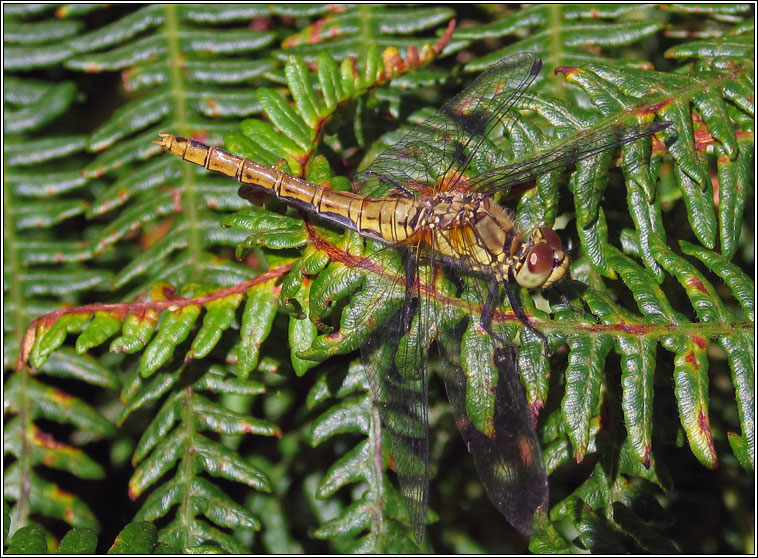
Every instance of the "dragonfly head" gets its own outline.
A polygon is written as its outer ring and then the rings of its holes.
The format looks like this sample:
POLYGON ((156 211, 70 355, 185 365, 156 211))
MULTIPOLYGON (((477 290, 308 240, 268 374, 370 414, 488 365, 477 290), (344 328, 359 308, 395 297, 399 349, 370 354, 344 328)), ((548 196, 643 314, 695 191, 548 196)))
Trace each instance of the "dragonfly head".
POLYGON ((544 289, 549 287, 560 279, 565 273, 569 264, 569 259, 563 247, 559 236, 551 229, 547 227, 543 227, 534 231, 526 244, 523 254, 514 267, 513 274, 518 284, 529 289, 540 288, 544 289))

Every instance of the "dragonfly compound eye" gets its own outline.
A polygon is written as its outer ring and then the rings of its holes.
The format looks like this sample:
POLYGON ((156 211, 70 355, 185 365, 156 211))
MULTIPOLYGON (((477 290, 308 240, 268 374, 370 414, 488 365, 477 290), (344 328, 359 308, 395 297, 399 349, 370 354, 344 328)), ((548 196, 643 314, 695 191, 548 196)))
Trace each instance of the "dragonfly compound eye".
POLYGON ((560 237, 551 228, 545 227, 539 228, 539 230, 542 237, 547 244, 552 248, 554 252, 558 252, 563 250, 562 243, 560 237))
POLYGON ((532 247, 527 254, 526 257, 516 275, 516 281, 522 286, 529 288, 535 288, 543 285, 550 275, 553 268, 554 254, 554 250, 545 242, 540 242, 532 247))
POLYGON ((529 288, 547 288, 557 281, 564 275, 569 263, 568 259, 564 250, 559 236, 550 228, 544 227, 537 230, 532 236, 531 240, 533 244, 529 250, 516 273, 515 278, 519 285, 529 288))

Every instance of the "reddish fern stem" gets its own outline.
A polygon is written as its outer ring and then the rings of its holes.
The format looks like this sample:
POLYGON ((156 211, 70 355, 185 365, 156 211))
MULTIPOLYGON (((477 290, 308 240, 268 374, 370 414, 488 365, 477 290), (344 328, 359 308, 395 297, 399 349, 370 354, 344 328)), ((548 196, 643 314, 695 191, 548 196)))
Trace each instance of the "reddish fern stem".
POLYGON ((35 319, 28 327, 23 337, 15 367, 17 371, 21 371, 26 365, 37 335, 37 329, 40 324, 51 325, 66 314, 79 314, 99 312, 109 312, 124 317, 130 313, 137 313, 149 310, 156 310, 161 311, 168 308, 177 308, 192 305, 200 305, 235 294, 241 293, 252 287, 283 275, 290 271, 292 264, 277 267, 242 283, 195 298, 187 298, 176 296, 163 300, 156 301, 107 304, 91 304, 77 307, 65 308, 60 309, 35 319))

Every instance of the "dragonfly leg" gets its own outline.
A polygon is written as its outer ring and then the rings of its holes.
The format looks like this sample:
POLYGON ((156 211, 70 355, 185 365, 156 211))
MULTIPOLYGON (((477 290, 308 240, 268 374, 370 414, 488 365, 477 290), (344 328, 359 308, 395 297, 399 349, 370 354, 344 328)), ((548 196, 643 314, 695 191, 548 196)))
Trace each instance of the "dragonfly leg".
POLYGON ((565 293, 561 292, 559 288, 560 299, 562 303, 568 308, 578 314, 581 314, 582 316, 586 316, 587 312, 582 308, 575 306, 568 298, 565 293))
MULTIPOLYGON (((589 308, 586 303, 584 300, 584 307, 580 307, 575 305, 570 301, 569 296, 576 295, 574 289, 569 285, 562 281, 553 286, 559 294, 561 302, 569 309, 573 311, 573 312, 582 316, 586 316, 588 312, 589 308)), ((591 309, 589 313, 591 314, 591 309)))
POLYGON ((405 297, 406 303, 402 309, 401 322, 402 331, 406 333, 410 330, 413 318, 417 310, 416 306, 418 303, 418 293, 416 289, 416 283, 417 257, 409 250, 404 263, 405 267, 405 297))
POLYGON ((508 346, 504 338, 492 330, 492 319, 496 303, 499 298, 499 285, 496 279, 493 278, 490 282, 486 300, 482 310, 482 314, 480 320, 480 324, 485 331, 490 335, 502 346, 508 346))
POLYGON ((539 337, 543 344, 544 349, 543 353, 546 358, 549 356, 548 349, 548 342, 547 338, 543 333, 532 326, 527 317, 522 310, 519 302, 509 282, 505 281, 504 283, 507 296, 514 313, 521 323, 539 337))

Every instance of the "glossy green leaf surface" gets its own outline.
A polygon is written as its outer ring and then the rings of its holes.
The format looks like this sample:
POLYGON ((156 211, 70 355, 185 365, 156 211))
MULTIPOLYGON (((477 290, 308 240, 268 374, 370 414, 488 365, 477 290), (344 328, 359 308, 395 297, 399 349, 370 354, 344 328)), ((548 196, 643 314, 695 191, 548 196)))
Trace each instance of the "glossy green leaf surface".
POLYGON ((743 553, 752 547, 751 480, 755 468, 754 293, 751 206, 754 200, 754 6, 743 4, 659 5, 331 5, 277 4, 99 5, 6 4, 4 13, 4 479, 6 552, 67 553, 260 553, 455 552, 743 553), (419 280, 419 291, 436 293, 424 319, 409 322, 404 351, 393 362, 417 365, 430 343, 430 497, 425 539, 416 545, 406 501, 397 484, 397 457, 372 396, 372 369, 355 352, 387 334, 405 298, 403 258, 392 249, 263 195, 256 206, 237 195, 237 183, 170 156, 153 142, 162 131, 202 141, 326 187, 358 192, 353 176, 494 62, 523 50, 539 54, 544 67, 514 108, 518 118, 505 130, 495 127, 474 166, 517 164, 608 124, 673 123, 653 136, 542 176, 496 199, 524 232, 552 225, 567 248, 572 268, 555 290, 515 293, 529 322, 547 341, 522 325, 506 301, 495 309, 492 328, 515 345, 529 419, 535 422, 550 487, 549 509, 536 515, 529 541, 510 529, 489 500, 457 430, 441 381, 450 354, 462 363, 465 414, 479 432, 491 432, 499 376, 491 336, 479 326, 487 287, 453 272, 419 280))

